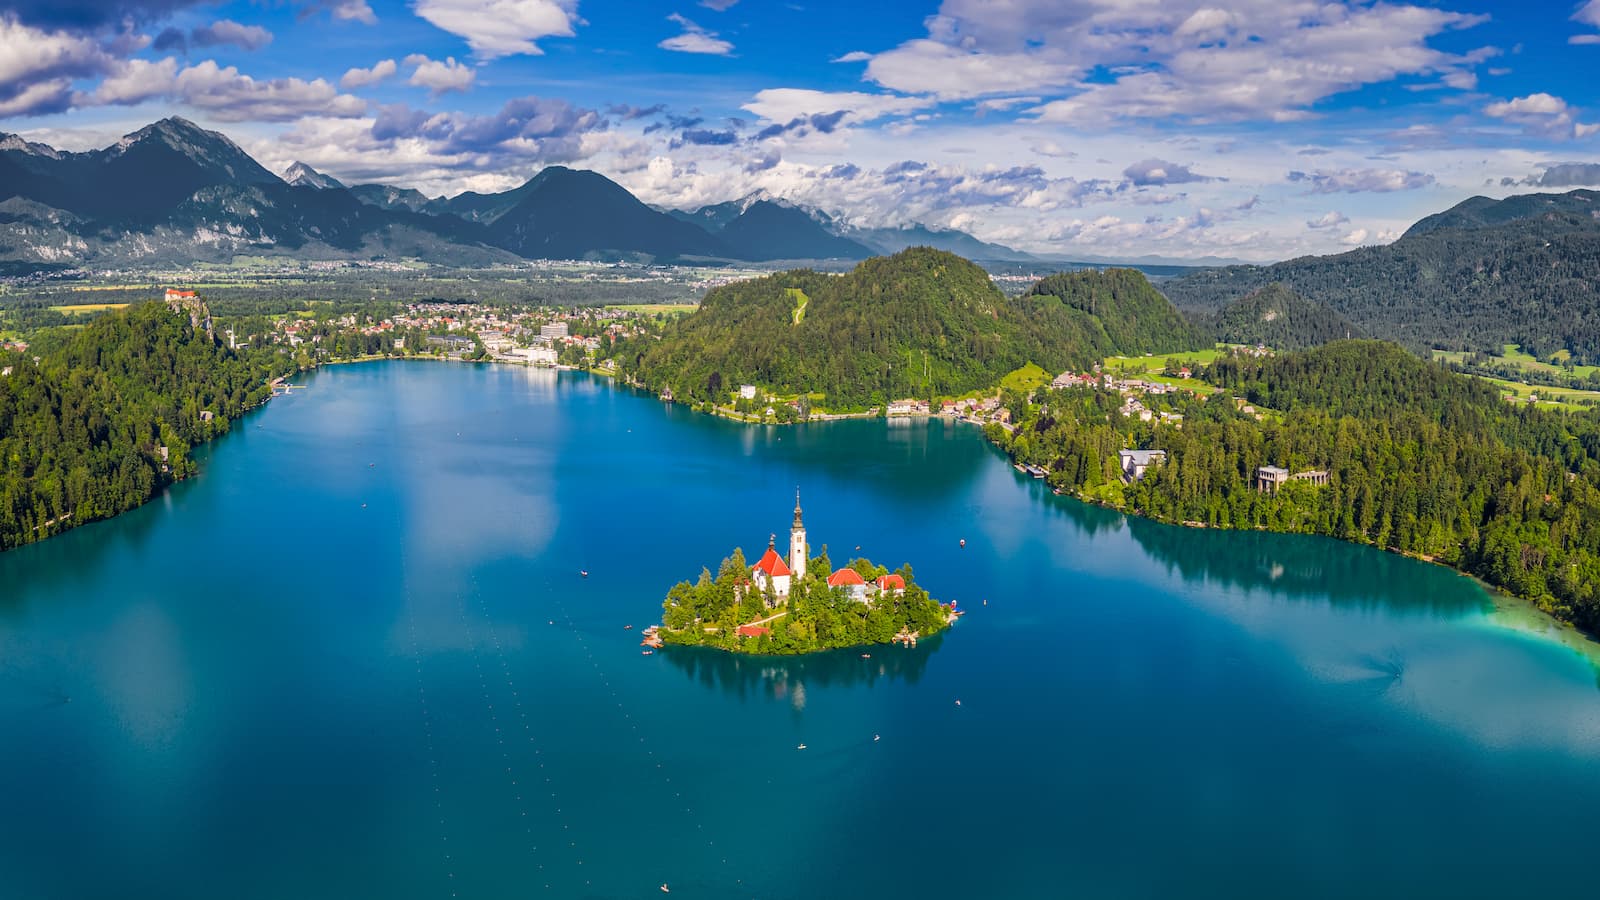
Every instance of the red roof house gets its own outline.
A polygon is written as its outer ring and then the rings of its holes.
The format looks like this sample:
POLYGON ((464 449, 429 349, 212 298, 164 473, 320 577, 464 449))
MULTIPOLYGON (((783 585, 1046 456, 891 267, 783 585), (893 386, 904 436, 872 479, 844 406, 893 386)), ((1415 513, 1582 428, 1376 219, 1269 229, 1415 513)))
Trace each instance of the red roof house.
POLYGON ((864 579, 852 568, 843 568, 832 573, 827 580, 829 587, 845 587, 865 584, 864 579))
POLYGON ((851 568, 843 568, 832 573, 827 580, 829 587, 842 588, 847 590, 853 600, 866 601, 866 584, 861 575, 851 568))
POLYGON ((745 625, 740 625, 737 629, 737 634, 741 637, 757 637, 770 634, 771 630, 767 625, 755 624, 749 624, 745 625))
POLYGON ((889 591, 902 592, 906 589, 904 580, 900 575, 894 574, 882 576, 876 580, 876 584, 880 591, 889 591))

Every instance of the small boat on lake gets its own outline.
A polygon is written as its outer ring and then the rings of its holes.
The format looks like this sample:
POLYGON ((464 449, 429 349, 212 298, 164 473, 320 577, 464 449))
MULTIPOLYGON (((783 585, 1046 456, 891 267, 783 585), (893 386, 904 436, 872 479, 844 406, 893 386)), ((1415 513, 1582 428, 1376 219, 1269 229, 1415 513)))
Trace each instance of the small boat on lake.
POLYGON ((650 649, 642 650, 641 654, 645 656, 653 655, 654 650, 650 649))
POLYGON ((589 574, 587 570, 582 570, 581 568, 580 573, 580 577, 587 578, 589 574))
POLYGON ((803 750, 807 749, 807 745, 804 743, 802 743, 797 746, 797 750, 803 750))

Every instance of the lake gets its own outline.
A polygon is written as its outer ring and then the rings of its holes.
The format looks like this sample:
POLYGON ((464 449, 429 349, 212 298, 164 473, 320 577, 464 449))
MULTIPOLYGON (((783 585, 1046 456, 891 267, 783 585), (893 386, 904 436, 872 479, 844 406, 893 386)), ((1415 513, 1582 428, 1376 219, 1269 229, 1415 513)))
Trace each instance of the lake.
POLYGON ((1591 657, 1552 638, 1535 618, 1500 611, 1481 586, 1448 570, 1324 539, 1175 529, 1063 499, 1016 473, 973 426, 937 421, 853 421, 785 428, 750 427, 691 413, 580 374, 458 364, 390 362, 324 369, 198 454, 204 474, 125 516, 0 556, 0 898, 252 898, 649 897, 762 897, 1495 897, 1593 894, 1596 809, 1600 809, 1600 680, 1591 657), (641 655, 638 630, 658 620, 663 593, 740 546, 750 556, 775 532, 783 546, 798 485, 813 546, 914 568, 919 583, 970 611, 950 632, 919 644, 791 659, 745 658, 686 647, 641 655))

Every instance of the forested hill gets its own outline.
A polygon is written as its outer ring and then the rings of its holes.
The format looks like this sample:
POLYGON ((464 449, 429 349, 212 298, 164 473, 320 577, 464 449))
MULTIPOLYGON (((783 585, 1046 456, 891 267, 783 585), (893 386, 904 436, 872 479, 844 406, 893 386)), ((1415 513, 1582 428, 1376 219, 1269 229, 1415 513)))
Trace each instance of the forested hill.
POLYGON ((1419 223, 1393 244, 1323 257, 1304 257, 1267 266, 1233 266, 1197 272, 1163 283, 1163 293, 1190 315, 1213 315, 1234 300, 1276 282, 1317 304, 1344 316, 1367 333, 1394 339, 1418 352, 1431 348, 1496 351, 1509 342, 1542 357, 1566 348, 1578 362, 1600 362, 1600 200, 1594 192, 1576 191, 1560 195, 1527 195, 1494 201, 1476 198, 1419 223))
POLYGON ((1207 400, 1181 392, 1143 398, 1157 409, 1182 414, 1181 425, 1121 415, 1121 396, 1084 387, 1052 392, 1013 411, 1015 432, 992 425, 985 431, 1021 462, 1043 466, 1057 489, 1161 520, 1216 527, 1319 534, 1438 560, 1483 578, 1591 631, 1600 627, 1600 418, 1594 413, 1572 414, 1506 404, 1490 384, 1444 370, 1391 344, 1369 341, 1340 341, 1314 350, 1265 358, 1224 357, 1205 369, 1201 378, 1224 389, 1207 400), (1161 449, 1167 457, 1139 480, 1125 483, 1115 454, 1125 447, 1161 449), (1326 473, 1326 483, 1294 479, 1275 492, 1259 490, 1254 478, 1259 466, 1326 473), (1259 418, 1239 408, 1243 402, 1270 409, 1259 418))
POLYGON ((980 268, 954 254, 914 247, 891 256, 869 259, 844 276, 797 270, 716 288, 707 294, 699 310, 671 325, 659 340, 651 338, 618 354, 623 373, 654 389, 671 388, 681 400, 726 402, 740 384, 755 384, 782 394, 821 393, 828 409, 859 408, 897 398, 952 396, 997 385, 1004 375, 1031 362, 1052 371, 1092 365, 1110 353, 1190 349, 1201 345, 1195 334, 1138 272, 1126 271, 1054 276, 1021 298, 1007 299, 980 268))
POLYGON ((1047 276, 1032 286, 1018 303, 1022 310, 1038 328, 1070 337, 1074 326, 1083 332, 1082 341, 1097 359, 1112 355, 1135 355, 1201 348, 1211 343, 1137 270, 1112 268, 1102 271, 1093 269, 1047 276), (1056 319, 1069 320, 1072 324, 1053 324, 1056 319))
POLYGON ((1364 332, 1343 316, 1305 299, 1283 285, 1275 283, 1254 291, 1226 306, 1214 317, 1198 317, 1217 341, 1250 345, 1260 344, 1284 351, 1304 349, 1338 340, 1365 336, 1364 332))
POLYGON ((229 428, 229 421, 268 395, 269 365, 289 365, 265 354, 255 363, 233 354, 204 330, 204 310, 173 310, 158 301, 99 317, 36 362, 32 357, 14 353, 0 360, 11 372, 0 377, 0 549, 16 547, 83 523, 111 516, 142 504, 164 486, 194 471, 187 454, 191 447, 229 428))

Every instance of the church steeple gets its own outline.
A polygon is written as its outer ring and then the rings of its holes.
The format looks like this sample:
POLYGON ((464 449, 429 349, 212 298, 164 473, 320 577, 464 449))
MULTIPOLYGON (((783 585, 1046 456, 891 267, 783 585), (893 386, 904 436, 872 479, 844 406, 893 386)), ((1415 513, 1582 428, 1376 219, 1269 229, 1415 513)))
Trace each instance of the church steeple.
POLYGON ((797 486, 796 495, 796 503, 789 549, 789 565, 797 581, 804 578, 808 561, 809 549, 807 545, 805 529, 803 522, 799 491, 797 486))

